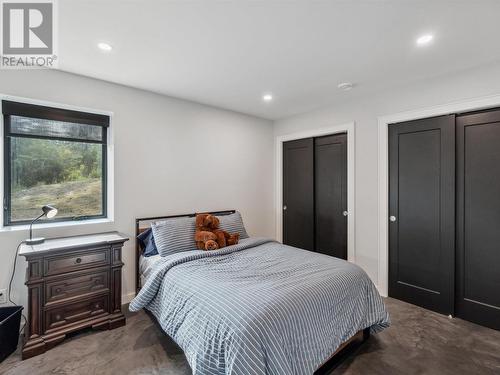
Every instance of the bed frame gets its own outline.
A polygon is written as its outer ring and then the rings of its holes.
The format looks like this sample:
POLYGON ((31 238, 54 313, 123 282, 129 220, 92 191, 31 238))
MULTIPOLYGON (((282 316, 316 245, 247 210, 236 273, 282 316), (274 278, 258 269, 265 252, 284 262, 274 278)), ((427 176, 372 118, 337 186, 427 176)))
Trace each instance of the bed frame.
MULTIPOLYGON (((342 344, 339 347, 314 373, 314 375, 323 375, 328 374, 336 368, 340 364, 351 354, 355 352, 370 336, 370 329, 366 327, 366 329, 359 331, 353 336, 342 344)), ((138 293, 141 288, 140 282, 139 261, 142 254, 143 250, 137 238, 138 235, 150 227, 151 223, 171 218, 190 217, 195 217, 198 213, 193 213, 189 214, 185 214, 165 216, 138 218, 135 221, 135 227, 136 259, 136 290, 138 293)), ((231 214, 237 212, 234 210, 222 210, 224 211, 204 212, 219 216, 231 214)))

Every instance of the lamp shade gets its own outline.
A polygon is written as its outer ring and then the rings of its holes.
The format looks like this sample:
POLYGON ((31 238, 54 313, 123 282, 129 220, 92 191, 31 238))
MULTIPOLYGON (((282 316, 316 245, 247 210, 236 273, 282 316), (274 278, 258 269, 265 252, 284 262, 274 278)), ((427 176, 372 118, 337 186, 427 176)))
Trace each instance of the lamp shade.
POLYGON ((52 218, 56 216, 58 212, 57 208, 54 207, 49 205, 46 205, 42 207, 42 210, 47 218, 52 218))

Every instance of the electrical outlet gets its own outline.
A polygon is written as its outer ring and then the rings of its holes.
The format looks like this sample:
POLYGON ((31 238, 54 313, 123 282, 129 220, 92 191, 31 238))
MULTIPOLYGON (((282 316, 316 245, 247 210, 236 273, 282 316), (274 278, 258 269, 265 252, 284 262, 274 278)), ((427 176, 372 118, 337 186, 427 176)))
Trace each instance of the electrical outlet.
POLYGON ((3 304, 7 302, 7 289, 0 289, 0 304, 3 304))

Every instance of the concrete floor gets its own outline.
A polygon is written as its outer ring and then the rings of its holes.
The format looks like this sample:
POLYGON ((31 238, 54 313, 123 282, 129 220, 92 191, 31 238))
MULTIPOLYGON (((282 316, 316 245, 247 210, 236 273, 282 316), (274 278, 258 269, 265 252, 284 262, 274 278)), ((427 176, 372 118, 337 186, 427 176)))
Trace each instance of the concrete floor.
MULTIPOLYGON (((379 374, 383 375, 396 374, 434 374, 438 375, 479 374, 500 374, 500 332, 486 328, 458 319, 452 319, 390 298, 385 300, 391 316, 392 326, 378 335, 374 335, 353 355, 346 360, 332 374, 379 374)), ((70 338, 63 343, 42 355, 21 362, 19 351, 7 358, 0 366, 0 374, 154 374, 191 374, 190 369, 181 350, 158 327, 150 317, 143 312, 127 315, 127 326, 112 331, 80 333, 70 338)))

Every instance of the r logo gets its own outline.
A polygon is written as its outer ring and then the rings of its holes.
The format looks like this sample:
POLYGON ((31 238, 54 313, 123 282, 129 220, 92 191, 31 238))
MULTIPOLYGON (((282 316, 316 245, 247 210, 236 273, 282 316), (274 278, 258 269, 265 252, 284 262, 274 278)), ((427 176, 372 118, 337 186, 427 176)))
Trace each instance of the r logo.
POLYGON ((21 3, 15 2, 3 2, 2 6, 3 20, 3 38, 2 42, 4 55, 51 55, 53 52, 53 6, 52 2, 21 3))

